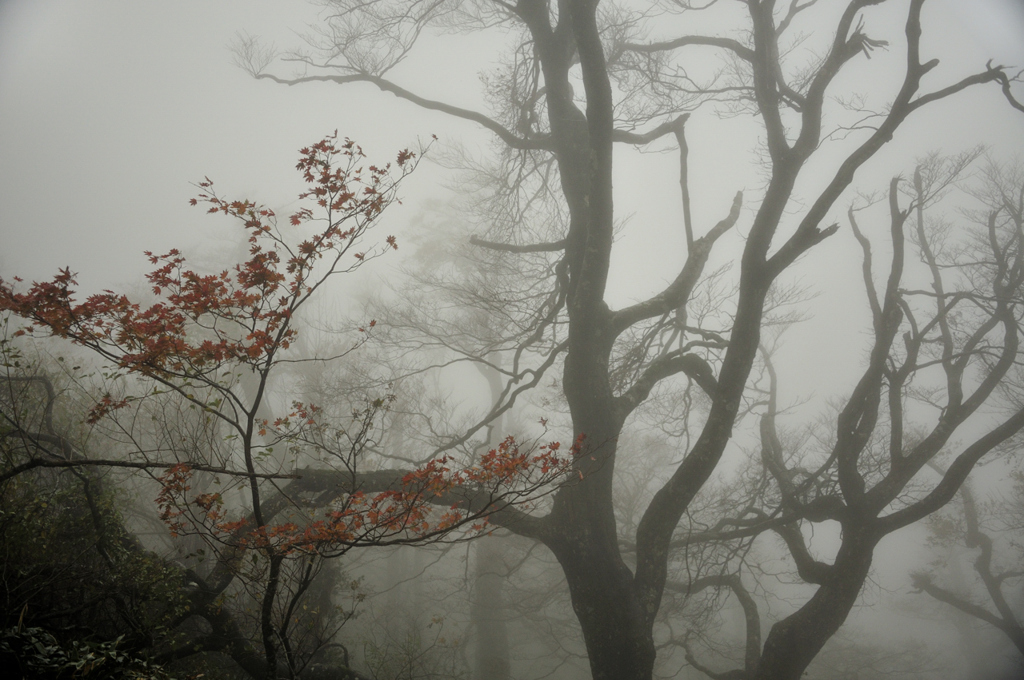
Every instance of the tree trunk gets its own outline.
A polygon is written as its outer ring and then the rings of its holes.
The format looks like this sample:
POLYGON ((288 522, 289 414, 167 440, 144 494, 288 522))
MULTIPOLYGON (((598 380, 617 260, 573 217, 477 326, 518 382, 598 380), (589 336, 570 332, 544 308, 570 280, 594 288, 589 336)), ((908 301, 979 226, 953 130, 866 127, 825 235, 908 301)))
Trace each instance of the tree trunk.
POLYGON ((470 616, 474 632, 474 661, 473 680, 509 680, 510 674, 509 645, 505 599, 503 589, 506 573, 503 557, 504 550, 499 538, 485 537, 476 542, 476 557, 475 580, 470 616))
POLYGON ((863 529, 857 530, 855 521, 844 527, 844 537, 829 576, 807 603, 797 611, 773 626, 766 640, 753 680, 799 680, 808 666, 824 645, 840 628, 854 606, 869 572, 877 537, 863 529))
MULTIPOLYGON (((505 607, 504 584, 508 576, 504 562, 505 546, 498 537, 491 536, 481 539, 475 546, 476 566, 474 575, 473 598, 470 611, 471 627, 474 632, 474 651, 473 680, 510 680, 510 648, 507 625, 508 615, 505 607)), ((503 386, 502 375, 494 368, 478 366, 488 383, 492 405, 500 403, 503 386)), ((488 429, 487 447, 495 446, 505 435, 505 419, 502 414, 494 420, 488 429)), ((490 361, 497 367, 502 366, 502 358, 498 352, 489 356, 490 361)))
POLYGON ((652 628, 636 591, 633 574, 621 557, 611 496, 611 484, 617 439, 622 426, 610 412, 593 403, 577 417, 577 431, 587 435, 575 466, 582 479, 563 489, 556 499, 554 537, 548 543, 563 569, 568 583, 574 611, 581 625, 594 680, 648 680, 652 677, 655 655, 652 628))
POLYGON ((614 550, 603 548, 591 541, 570 539, 558 545, 555 551, 568 581, 574 611, 581 625, 594 680, 650 680, 653 672, 655 653, 652 631, 641 608, 634 589, 632 573, 614 550))

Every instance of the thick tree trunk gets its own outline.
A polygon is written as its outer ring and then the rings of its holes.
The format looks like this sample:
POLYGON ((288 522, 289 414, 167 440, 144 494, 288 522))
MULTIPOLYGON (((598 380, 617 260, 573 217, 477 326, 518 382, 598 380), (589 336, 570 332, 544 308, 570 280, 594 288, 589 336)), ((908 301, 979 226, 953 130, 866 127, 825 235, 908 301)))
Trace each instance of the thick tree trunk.
POLYGON ((601 547, 589 541, 569 539, 558 545, 555 551, 568 581, 574 610, 581 625, 594 680, 651 680, 655 658, 655 650, 651 627, 648 623, 635 592, 632 573, 619 557, 617 551, 601 547))
POLYGON ((650 680, 653 671, 655 652, 651 625, 635 588, 633 573, 621 558, 611 496, 611 485, 616 447, 621 425, 611 412, 595 399, 582 399, 591 403, 574 415, 577 431, 587 435, 576 464, 581 480, 562 490, 556 501, 554 536, 548 543, 563 568, 569 587, 572 604, 584 636, 594 680, 650 680))

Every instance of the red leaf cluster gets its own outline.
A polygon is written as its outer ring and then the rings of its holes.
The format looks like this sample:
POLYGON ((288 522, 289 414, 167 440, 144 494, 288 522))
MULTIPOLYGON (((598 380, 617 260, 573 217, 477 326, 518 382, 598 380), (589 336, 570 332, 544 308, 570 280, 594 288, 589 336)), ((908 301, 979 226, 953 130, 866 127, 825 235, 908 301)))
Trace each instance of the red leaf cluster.
MULTIPOLYGON (((337 133, 301 150, 297 167, 309 188, 299 196, 311 205, 301 207, 290 219, 290 234, 278 230, 275 212, 248 200, 227 200, 216 195, 209 177, 196 184, 202 192, 189 203, 206 206, 209 213, 222 213, 238 221, 245 230, 249 246, 248 258, 231 268, 207 275, 190 269, 185 256, 175 249, 161 255, 145 253, 155 268, 146 276, 157 302, 145 305, 108 290, 77 301, 77 281, 68 269, 61 270, 51 281, 35 282, 24 293, 15 289, 19 279, 9 282, 0 279, 0 312, 11 312, 31 322, 20 334, 37 328, 89 348, 120 367, 174 385, 189 382, 213 384, 225 364, 246 365, 258 371, 267 369, 280 351, 288 349, 297 333, 290 323, 296 311, 329 276, 353 270, 368 259, 398 246, 392 235, 382 247, 356 252, 355 248, 386 206, 394 202, 397 183, 413 169, 414 154, 404 150, 398 154, 399 177, 391 177, 390 165, 361 167, 365 154, 350 140, 338 143, 337 133)), ((92 421, 123 405, 103 402, 91 412, 92 421)))
POLYGON ((162 487, 157 499, 163 520, 175 535, 195 533, 243 547, 251 547, 286 555, 296 552, 338 554, 360 545, 377 545, 389 542, 406 542, 441 536, 462 526, 478 532, 486 528, 488 513, 499 507, 527 503, 543 489, 564 479, 571 468, 571 458, 562 458, 554 453, 560 447, 556 442, 528 452, 511 435, 473 466, 457 467, 449 457, 443 456, 405 474, 394 487, 373 494, 353 489, 319 517, 313 516, 302 522, 292 521, 253 527, 249 517, 229 518, 219 494, 189 495, 191 470, 185 464, 168 468, 161 477, 162 487))

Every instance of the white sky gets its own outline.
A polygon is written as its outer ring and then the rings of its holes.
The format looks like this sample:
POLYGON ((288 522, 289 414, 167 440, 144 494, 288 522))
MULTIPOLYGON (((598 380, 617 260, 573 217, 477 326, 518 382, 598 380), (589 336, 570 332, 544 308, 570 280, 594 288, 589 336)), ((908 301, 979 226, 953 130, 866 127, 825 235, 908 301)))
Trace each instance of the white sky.
MULTIPOLYGON (((141 251, 197 246, 208 236, 232 233, 186 204, 195 191, 189 184, 208 174, 222 191, 279 206, 292 200, 301 188, 294 167, 298 149, 335 130, 360 142, 372 160, 390 161, 396 151, 432 134, 443 135, 458 129, 442 116, 397 109, 394 98, 363 87, 344 90, 324 84, 291 89, 255 81, 234 65, 228 47, 237 30, 262 35, 284 47, 299 42, 290 29, 301 32, 316 15, 315 8, 302 1, 209 0, 164 2, 9 0, 0 3, 0 228, 4 245, 0 257, 2 277, 44 278, 63 265, 79 272, 82 286, 112 286, 138 280, 145 267, 141 251)), ((420 181, 419 191, 425 193, 431 182, 420 181)))

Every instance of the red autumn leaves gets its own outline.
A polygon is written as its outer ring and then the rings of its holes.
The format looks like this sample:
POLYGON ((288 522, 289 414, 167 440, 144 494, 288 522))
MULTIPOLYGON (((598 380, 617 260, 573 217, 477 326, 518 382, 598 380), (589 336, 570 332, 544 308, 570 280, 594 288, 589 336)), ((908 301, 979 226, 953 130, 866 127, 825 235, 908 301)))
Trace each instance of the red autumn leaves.
MULTIPOLYGON (((397 155, 395 177, 391 164, 362 166, 364 151, 350 140, 338 141, 336 133, 301 151, 297 168, 307 186, 298 199, 305 202, 280 229, 274 211, 248 200, 228 200, 217 195, 208 177, 197 185, 201 193, 189 203, 235 219, 245 231, 249 251, 244 261, 216 273, 196 273, 177 249, 161 255, 145 253, 154 269, 146 275, 155 300, 145 304, 108 290, 78 301, 74 275, 67 269, 21 293, 12 283, 0 279, 0 312, 12 313, 30 322, 18 335, 38 329, 90 349, 123 372, 151 379, 220 419, 244 439, 246 470, 233 472, 254 486, 262 474, 253 466, 254 436, 266 436, 269 429, 279 441, 300 435, 288 428, 315 426, 316 407, 299 405, 293 420, 252 422, 259 403, 248 403, 234 390, 233 377, 243 367, 265 382, 298 333, 292 322, 298 310, 332 276, 350 272, 398 245, 394 236, 387 236, 382 244, 368 247, 362 238, 396 197, 397 184, 414 168, 415 154, 405 149, 397 155)), ((527 452, 511 436, 471 467, 456 467, 449 457, 440 457, 405 475, 383 491, 365 494, 358 484, 335 496, 327 508, 293 521, 254 527, 250 518, 234 515, 219 493, 190 494, 193 469, 187 462, 170 465, 160 477, 162 487, 156 503, 173 533, 201 533, 208 538, 285 554, 297 551, 339 554, 352 546, 439 535, 466 524, 482 529, 488 512, 502 506, 526 502, 565 474, 572 460, 558 457, 556 443, 527 452)), ((106 394, 91 409, 87 419, 92 424, 132 402, 106 394)))
MULTIPOLYGON (((363 151, 349 139, 339 143, 335 135, 301 150, 298 168, 309 187, 299 199, 312 199, 319 211, 303 206, 290 219, 291 225, 312 227, 312 234, 294 244, 279 233, 274 211, 247 200, 224 200, 216 194, 208 177, 198 185, 202 192, 190 203, 207 205, 209 213, 221 213, 239 219, 247 233, 250 257, 229 270, 202 275, 188 268, 186 258, 176 249, 162 255, 145 254, 156 268, 146 276, 158 301, 146 307, 110 290, 90 296, 80 303, 75 300, 75 276, 65 268, 51 281, 33 284, 26 292, 17 292, 12 284, 0 279, 0 311, 13 312, 52 334, 89 348, 128 371, 170 381, 204 375, 225 363, 237 363, 259 368, 272 362, 277 352, 288 348, 296 333, 289 323, 294 313, 329 276, 351 271, 380 250, 355 252, 358 243, 386 206, 395 201, 396 184, 412 169, 413 152, 401 151, 396 162, 401 174, 393 179, 389 165, 362 170, 363 151)), ((394 236, 387 236, 385 249, 398 248, 394 236)))
POLYGON ((521 504, 525 498, 536 498, 540 490, 563 477, 571 464, 571 459, 557 456, 558 443, 527 451, 511 435, 473 466, 455 467, 452 459, 444 455, 396 479, 392 488, 369 494, 357 488, 339 496, 327 508, 309 512, 300 518, 262 527, 251 527, 251 518, 229 513, 220 493, 189 494, 192 471, 186 464, 169 467, 161 477, 162 489, 157 499, 162 517, 175 535, 200 534, 215 541, 287 555, 294 553, 341 554, 354 547, 437 538, 460 526, 479 532, 487 528, 487 513, 505 504, 521 504))

